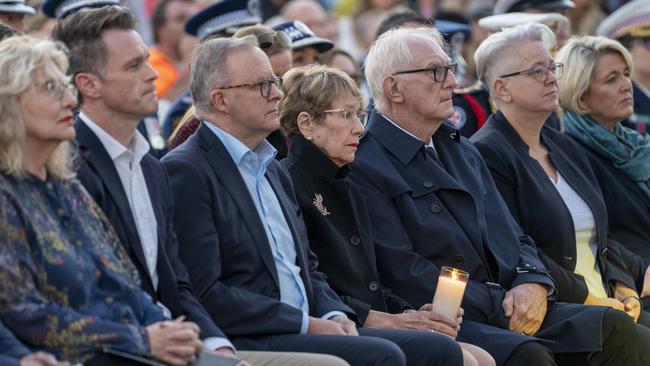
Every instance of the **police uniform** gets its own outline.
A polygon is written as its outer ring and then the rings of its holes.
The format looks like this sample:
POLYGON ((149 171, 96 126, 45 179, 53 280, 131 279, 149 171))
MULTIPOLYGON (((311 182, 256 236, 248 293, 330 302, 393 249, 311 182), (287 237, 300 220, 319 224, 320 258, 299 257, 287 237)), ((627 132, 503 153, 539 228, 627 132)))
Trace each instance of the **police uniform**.
POLYGON ((461 132, 461 135, 468 138, 484 125, 488 118, 495 110, 494 106, 488 91, 483 87, 482 82, 478 81, 470 87, 455 90, 452 98, 453 106, 453 115, 445 122, 461 132))
POLYGON ((85 8, 95 8, 112 5, 119 5, 119 0, 46 0, 43 4, 42 11, 48 17, 58 19, 62 19, 71 14, 85 8))
MULTIPOLYGON (((239 0, 225 0, 212 5, 204 9, 189 19, 185 25, 185 32, 199 38, 200 41, 215 37, 229 37, 242 27, 258 24, 262 21, 259 12, 259 0, 253 0, 243 1, 239 0)), ((164 139, 168 140, 176 128, 179 121, 193 103, 189 89, 173 102, 163 121, 162 127, 164 139)))

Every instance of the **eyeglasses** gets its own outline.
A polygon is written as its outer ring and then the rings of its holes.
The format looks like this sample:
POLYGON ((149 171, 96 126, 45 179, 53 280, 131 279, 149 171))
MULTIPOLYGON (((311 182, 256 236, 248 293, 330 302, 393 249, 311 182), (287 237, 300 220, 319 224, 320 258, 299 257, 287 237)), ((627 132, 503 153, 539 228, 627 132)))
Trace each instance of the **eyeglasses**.
POLYGON ((399 71, 392 74, 392 75, 407 74, 411 73, 428 72, 432 72, 434 77, 435 82, 440 82, 438 83, 444 82, 447 78, 449 71, 456 75, 458 68, 458 63, 452 63, 454 64, 436 66, 429 68, 416 69, 412 70, 399 71))
POLYGON ((359 121, 364 128, 366 127, 368 118, 368 113, 365 111, 354 111, 347 109, 334 109, 330 110, 324 110, 323 113, 338 113, 348 124, 352 124, 355 120, 355 119, 359 121))
POLYGON ((266 33, 260 34, 256 36, 259 46, 263 50, 267 50, 278 44, 279 47, 285 47, 288 49, 290 49, 292 42, 288 35, 281 31, 277 31, 272 33, 266 33))
POLYGON ((263 80, 257 83, 242 84, 238 85, 222 87, 214 88, 217 89, 230 89, 244 87, 259 87, 260 93, 263 98, 269 98, 272 86, 274 86, 281 91, 282 85, 282 79, 274 76, 271 80, 263 80))
POLYGON ((76 86, 72 83, 67 81, 65 82, 61 82, 52 80, 48 80, 44 85, 46 91, 49 96, 58 101, 60 101, 63 99, 65 91, 69 91, 76 100, 78 96, 78 92, 76 86))
POLYGON ((544 82, 547 78, 550 71, 556 78, 560 78, 562 74, 564 64, 560 63, 552 63, 547 66, 536 66, 532 68, 512 73, 502 75, 499 77, 504 78, 514 76, 522 74, 527 75, 532 75, 537 81, 544 82))

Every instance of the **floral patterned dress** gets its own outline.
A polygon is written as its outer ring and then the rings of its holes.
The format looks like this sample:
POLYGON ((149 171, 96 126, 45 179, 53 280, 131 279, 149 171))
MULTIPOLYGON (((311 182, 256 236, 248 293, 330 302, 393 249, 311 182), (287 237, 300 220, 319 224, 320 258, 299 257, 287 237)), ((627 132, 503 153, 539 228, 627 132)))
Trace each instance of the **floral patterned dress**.
POLYGON ((45 182, 31 175, 21 179, 0 173, 0 318, 13 333, 30 348, 53 353, 57 358, 77 362, 87 361, 103 348, 110 348, 140 355, 148 355, 150 351, 145 326, 166 319, 163 312, 139 286, 138 274, 104 215, 81 185, 76 179, 57 179, 50 176, 45 182))

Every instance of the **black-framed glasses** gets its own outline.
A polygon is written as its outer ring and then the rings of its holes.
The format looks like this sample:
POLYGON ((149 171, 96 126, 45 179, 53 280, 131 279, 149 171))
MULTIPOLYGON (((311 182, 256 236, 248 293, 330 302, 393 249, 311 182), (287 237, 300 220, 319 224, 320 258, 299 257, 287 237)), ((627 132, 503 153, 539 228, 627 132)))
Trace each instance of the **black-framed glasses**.
POLYGON ((257 35, 256 36, 258 43, 260 49, 265 50, 272 48, 274 45, 278 44, 279 47, 285 47, 290 50, 292 42, 288 35, 281 31, 276 31, 272 33, 265 33, 257 35))
POLYGON ((457 62, 452 64, 435 66, 430 68, 426 68, 410 70, 399 71, 392 74, 392 75, 407 74, 411 73, 428 72, 432 72, 434 77, 434 81, 439 83, 444 82, 447 78, 448 74, 450 71, 454 74, 457 74, 458 66, 457 62))
POLYGON ((230 89, 244 87, 259 87, 260 93, 263 98, 269 98, 272 86, 274 86, 281 91, 282 85, 282 79, 274 76, 271 80, 263 80, 257 83, 242 84, 230 86, 214 88, 217 89, 230 89))
POLYGON ((63 99, 65 91, 70 92, 75 99, 78 97, 78 91, 75 85, 69 81, 62 81, 49 80, 44 83, 44 88, 48 95, 55 100, 60 101, 63 99))
POLYGON ((510 77, 522 74, 525 75, 531 75, 538 81, 542 82, 546 80, 550 71, 556 78, 560 78, 562 74, 564 63, 555 62, 546 66, 540 65, 524 70, 516 72, 506 74, 499 76, 502 78, 510 77))
POLYGON ((368 114, 365 110, 355 111, 351 110, 342 108, 343 109, 338 109, 324 110, 323 113, 338 113, 341 117, 346 123, 351 124, 358 120, 365 129, 368 119, 368 114))

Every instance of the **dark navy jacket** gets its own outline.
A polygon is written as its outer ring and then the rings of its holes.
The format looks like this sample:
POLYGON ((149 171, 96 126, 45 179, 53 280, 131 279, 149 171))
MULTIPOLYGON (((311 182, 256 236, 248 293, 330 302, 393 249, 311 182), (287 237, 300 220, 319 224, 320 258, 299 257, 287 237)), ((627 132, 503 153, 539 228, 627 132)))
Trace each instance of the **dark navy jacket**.
MULTIPOLYGON (((528 155, 528 147, 501 112, 497 112, 471 139, 484 158, 494 178, 496 185, 514 217, 524 231, 534 239, 539 251, 539 255, 551 273, 558 286, 558 301, 583 304, 588 292, 584 278, 575 272, 576 260, 576 240, 572 217, 561 196, 539 163, 528 155)), ((600 189, 583 148, 567 136, 548 126, 544 126, 540 138, 549 151, 549 158, 560 174, 588 205, 594 216, 598 249, 596 260, 603 278, 603 284, 609 296, 613 298, 615 282, 619 281, 635 289, 635 278, 630 274, 615 247, 619 244, 612 242, 608 233, 607 212, 600 189)))
MULTIPOLYGON (((235 163, 219 138, 203 124, 188 140, 165 156, 162 161, 168 170, 176 209, 174 219, 181 249, 179 255, 186 265, 200 299, 215 321, 230 336, 250 337, 255 335, 296 334, 301 330, 303 312, 281 301, 278 276, 268 239, 252 199, 235 163)), ((317 263, 316 257, 309 250, 306 231, 288 172, 278 161, 273 160, 267 168, 266 176, 281 205, 296 245, 297 261, 308 298, 310 315, 319 317, 333 310, 345 311, 352 319, 356 318, 352 310, 343 303, 326 282, 323 274, 316 271, 317 263)))
POLYGON ((75 125, 81 160, 77 170, 78 178, 108 217, 141 277, 141 287, 155 299, 167 307, 175 318, 184 314, 189 321, 197 323, 201 329, 201 338, 216 337, 225 337, 209 316, 198 300, 190 283, 186 269, 178 257, 178 244, 173 226, 173 206, 168 177, 161 163, 149 154, 144 155, 141 163, 158 226, 158 261, 156 269, 159 279, 158 291, 155 291, 149 274, 144 252, 132 213, 123 186, 113 162, 99 139, 81 120, 77 119, 75 125))
MULTIPOLYGON (((474 334, 464 333, 465 321, 461 330, 461 337, 486 349, 494 355, 498 365, 518 344, 531 339, 506 330, 502 336, 490 336, 486 329, 509 328, 501 304, 506 290, 524 283, 539 283, 554 291, 555 285, 538 254, 533 240, 524 234, 511 216, 492 179, 489 170, 475 147, 456 130, 443 124, 432 137, 444 168, 426 154, 422 142, 404 132, 378 113, 373 112, 367 134, 362 140, 352 167, 353 182, 361 189, 368 204, 376 246, 378 266, 384 283, 416 307, 432 301, 440 266, 453 266, 469 272, 470 278, 462 304, 465 311, 464 319, 490 325, 474 334)), ((550 302, 546 317, 537 336, 555 341, 550 347, 555 352, 581 352, 601 348, 600 325, 603 310, 580 305, 550 302)))

